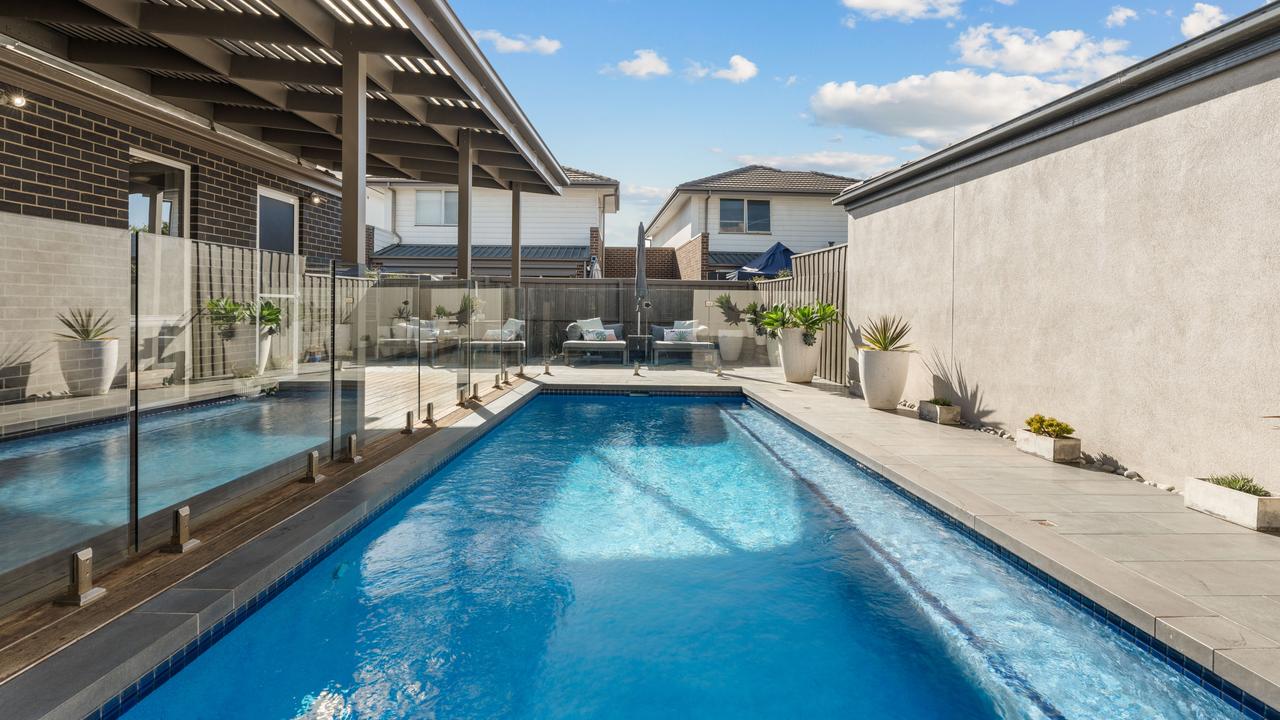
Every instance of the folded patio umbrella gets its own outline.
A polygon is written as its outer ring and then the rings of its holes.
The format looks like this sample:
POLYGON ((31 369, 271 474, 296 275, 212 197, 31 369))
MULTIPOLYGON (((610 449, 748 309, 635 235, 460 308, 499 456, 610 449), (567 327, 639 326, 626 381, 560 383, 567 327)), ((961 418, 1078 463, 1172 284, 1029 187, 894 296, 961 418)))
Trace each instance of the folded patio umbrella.
POLYGON ((794 253, 781 243, 776 243, 762 254, 735 271, 733 279, 744 280, 756 277, 774 278, 781 270, 791 270, 791 258, 794 253))
POLYGON ((647 300, 646 253, 646 247, 643 222, 640 222, 638 228, 636 255, 635 289, 637 318, 636 325, 636 334, 642 334, 641 313, 647 300))

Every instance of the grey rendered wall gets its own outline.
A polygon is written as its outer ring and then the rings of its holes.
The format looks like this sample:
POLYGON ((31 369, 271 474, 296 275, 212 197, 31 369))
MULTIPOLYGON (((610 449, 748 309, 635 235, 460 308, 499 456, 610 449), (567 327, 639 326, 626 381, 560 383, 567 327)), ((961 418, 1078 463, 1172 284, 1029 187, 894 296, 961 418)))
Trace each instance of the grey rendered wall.
POLYGON ((851 212, 849 221, 848 308, 852 322, 880 312, 906 315, 914 324, 915 359, 907 397, 914 401, 940 392, 961 401, 967 416, 1012 429, 1036 411, 1072 422, 1090 453, 1108 455, 1151 478, 1180 485, 1183 476, 1228 471, 1250 472, 1276 492, 1280 488, 1280 422, 1261 419, 1280 412, 1280 59, 1273 55, 851 212))

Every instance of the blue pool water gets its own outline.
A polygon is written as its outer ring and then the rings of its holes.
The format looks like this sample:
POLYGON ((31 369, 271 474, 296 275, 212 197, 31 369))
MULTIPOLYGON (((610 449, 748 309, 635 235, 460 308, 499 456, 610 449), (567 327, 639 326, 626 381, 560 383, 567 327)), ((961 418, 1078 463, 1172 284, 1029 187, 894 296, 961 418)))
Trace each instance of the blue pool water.
POLYGON ((738 400, 549 396, 536 399, 343 545, 130 711, 128 718, 384 718, 594 717, 1095 718, 1235 718, 1228 706, 789 425, 738 400))
MULTIPOLYGON (((0 537, 21 538, 22 542, 0 543, 0 573, 128 523, 129 442, 127 421, 119 420, 0 442, 0 537)), ((326 440, 330 431, 328 393, 300 391, 248 399, 233 400, 146 415, 139 422, 139 501, 141 515, 154 512, 306 450, 326 440)))

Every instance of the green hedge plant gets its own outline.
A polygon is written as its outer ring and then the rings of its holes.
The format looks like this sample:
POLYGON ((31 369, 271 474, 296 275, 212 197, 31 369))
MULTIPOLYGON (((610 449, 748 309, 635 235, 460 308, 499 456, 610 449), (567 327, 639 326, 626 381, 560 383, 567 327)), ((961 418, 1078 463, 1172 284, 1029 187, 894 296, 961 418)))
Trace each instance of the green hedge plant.
POLYGON ((1075 431, 1069 424, 1052 417, 1047 417, 1041 414, 1035 414, 1026 420, 1026 426, 1028 430, 1037 435, 1055 438, 1063 438, 1071 436, 1075 431))

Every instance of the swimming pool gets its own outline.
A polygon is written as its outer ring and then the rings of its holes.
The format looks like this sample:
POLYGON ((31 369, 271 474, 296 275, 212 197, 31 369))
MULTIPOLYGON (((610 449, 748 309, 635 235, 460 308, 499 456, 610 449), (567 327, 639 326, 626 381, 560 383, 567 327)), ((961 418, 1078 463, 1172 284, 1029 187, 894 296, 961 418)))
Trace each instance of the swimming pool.
MULTIPOLYGON (((6 471, 0 479, 0 536, 23 539, 16 543, 0 543, 0 573, 129 523, 129 430, 127 420, 119 419, 0 442, 0 463, 6 471)), ((238 398, 143 415, 139 420, 139 515, 152 513, 307 450, 329 439, 329 393, 298 390, 251 398, 238 398)))
POLYGON ((168 718, 176 708, 194 718, 598 717, 1229 718, 1239 714, 1158 660, 788 424, 738 399, 540 396, 439 471, 130 710, 129 718, 168 718))

